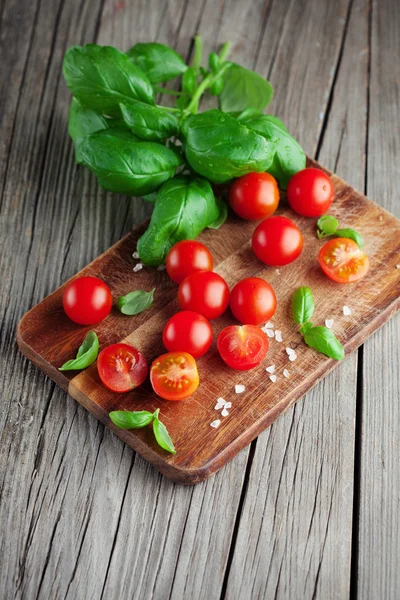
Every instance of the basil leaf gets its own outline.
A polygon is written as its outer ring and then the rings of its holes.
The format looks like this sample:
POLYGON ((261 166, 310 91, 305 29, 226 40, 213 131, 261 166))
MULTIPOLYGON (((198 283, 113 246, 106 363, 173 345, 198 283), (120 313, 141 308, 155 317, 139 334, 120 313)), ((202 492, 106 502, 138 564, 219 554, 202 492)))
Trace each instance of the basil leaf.
POLYGON ((245 111, 238 116, 238 120, 252 130, 265 137, 265 139, 276 144, 276 153, 272 164, 266 170, 277 179, 281 188, 286 189, 290 178, 296 173, 306 167, 306 157, 304 152, 297 140, 291 136, 281 120, 272 115, 265 115, 259 112, 250 109, 245 111))
POLYGON ((177 118, 172 114, 161 108, 138 102, 134 102, 127 105, 120 104, 122 116, 126 124, 132 131, 136 135, 143 140, 154 141, 158 141, 162 142, 170 137, 177 135, 179 126, 177 118))
POLYGON ((338 237, 342 237, 351 239, 355 242, 356 242, 359 247, 362 248, 364 244, 364 240, 362 236, 355 231, 354 229, 350 228, 344 228, 340 229, 338 229, 335 233, 338 237))
POLYGON ((331 235, 335 234, 337 230, 338 224, 338 220, 334 217, 330 215, 323 215, 318 219, 317 224, 318 229, 317 234, 318 238, 320 238, 331 235))
POLYGON ((308 321, 308 322, 303 323, 300 328, 300 332, 304 335, 306 333, 313 327, 313 323, 308 321))
POLYGON ((153 413, 146 411, 113 411, 109 413, 109 417, 115 425, 121 429, 132 429, 141 428, 146 426, 152 422, 154 417, 153 413))
POLYGON ((292 297, 292 313, 294 321, 299 324, 304 324, 310 320, 314 312, 314 301, 311 289, 308 287, 304 286, 297 289, 294 293, 292 297))
POLYGON ((269 81, 265 79, 257 73, 247 69, 237 64, 233 63, 223 76, 223 88, 220 97, 220 107, 222 111, 226 112, 243 110, 249 107, 263 111, 273 98, 273 88, 269 81))
POLYGON ((85 369, 95 362, 97 358, 99 349, 99 342, 97 334, 93 331, 89 331, 82 344, 79 348, 75 359, 69 360, 59 368, 60 371, 77 370, 85 369))
POLYGON ((120 296, 117 302, 117 306, 122 314, 133 316, 140 313, 150 307, 153 302, 155 288, 149 292, 141 290, 136 290, 129 293, 124 296, 120 296))
POLYGON ((126 103, 132 100, 138 100, 150 104, 154 104, 154 93, 150 81, 142 70, 131 62, 126 55, 115 48, 108 46, 101 46, 94 44, 88 44, 82 47, 74 45, 66 52, 63 63, 63 74, 68 87, 74 96, 83 104, 99 112, 109 115, 119 115, 119 103, 126 103))
POLYGON ((187 66, 179 54, 169 47, 159 43, 138 43, 131 47, 126 53, 132 62, 140 67, 146 74, 151 83, 154 84, 168 81, 186 72, 187 66))
POLYGON ((216 201, 219 208, 219 215, 216 220, 212 223, 208 225, 209 230, 210 229, 218 229, 223 225, 227 218, 228 214, 228 208, 226 202, 225 202, 221 199, 217 198, 216 201))
POLYGON ((153 428, 155 437, 158 444, 165 450, 173 454, 177 454, 175 449, 172 441, 165 426, 158 418, 159 417, 154 417, 153 424, 153 428))
POLYGON ((159 189, 153 212, 148 229, 139 239, 137 247, 140 259, 147 265, 156 266, 163 262, 170 248, 179 241, 185 239, 194 239, 205 228, 217 220, 220 214, 220 210, 209 182, 199 177, 194 178, 183 176, 178 176, 167 182, 159 189))
POLYGON ((98 178, 100 186, 108 191, 132 195, 148 194, 156 189, 167 180, 174 176, 176 169, 182 162, 182 158, 173 150, 157 143, 139 141, 129 132, 111 131, 100 131, 90 135, 83 139, 79 146, 81 162, 91 170, 98 178))
POLYGON ((193 170, 202 175, 214 183, 224 183, 235 177, 239 177, 250 172, 261 172, 267 170, 271 166, 276 150, 276 142, 268 141, 230 115, 222 112, 217 109, 212 109, 196 115, 189 115, 182 124, 181 129, 184 139, 184 149, 186 157, 193 170))
POLYGON ((321 353, 335 360, 340 360, 344 358, 344 349, 332 331, 326 327, 319 326, 317 327, 313 327, 306 332, 304 336, 304 340, 306 344, 321 353))

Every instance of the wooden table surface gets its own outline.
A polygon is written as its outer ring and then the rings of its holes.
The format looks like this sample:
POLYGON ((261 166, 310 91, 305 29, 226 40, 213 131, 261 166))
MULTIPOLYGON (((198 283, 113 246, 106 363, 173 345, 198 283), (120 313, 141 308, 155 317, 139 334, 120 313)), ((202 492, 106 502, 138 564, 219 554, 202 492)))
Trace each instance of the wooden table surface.
POLYGON ((0 35, 0 154, 1 216, 0 255, 1 290, 0 529, 0 598, 35 599, 238 599, 279 598, 286 599, 331 598, 394 599, 400 596, 400 559, 400 317, 396 317, 215 476, 198 486, 185 487, 169 482, 22 357, 15 344, 15 327, 22 314, 150 214, 149 206, 136 199, 119 198, 99 190, 92 175, 74 165, 73 148, 67 134, 67 114, 70 97, 61 75, 62 58, 69 45, 95 41, 125 49, 137 41, 157 40, 168 43, 189 59, 194 32, 202 32, 207 52, 228 39, 233 41, 232 58, 270 78, 276 90, 270 111, 280 116, 308 153, 399 217, 400 167, 400 10, 395 0, 252 0, 79 0, 2 0, 0 35))

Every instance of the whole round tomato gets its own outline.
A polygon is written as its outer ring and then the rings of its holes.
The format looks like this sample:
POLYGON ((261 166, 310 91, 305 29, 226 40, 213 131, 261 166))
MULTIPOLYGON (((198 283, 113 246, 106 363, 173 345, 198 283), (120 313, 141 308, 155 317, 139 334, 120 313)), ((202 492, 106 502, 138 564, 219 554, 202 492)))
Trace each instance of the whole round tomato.
POLYGON ((281 216, 275 216, 266 219, 259 224, 253 233, 252 242, 252 248, 258 258, 267 265, 274 266, 280 266, 288 264, 294 261, 300 254, 303 248, 303 237, 301 232, 297 225, 288 218, 281 216))
POLYGON ((274 177, 266 172, 259 173, 251 172, 235 180, 230 189, 229 196, 230 206, 237 215, 246 220, 261 220, 273 214, 277 208, 279 201, 279 191, 277 183, 274 177))
POLYGON ((182 351, 187 352, 195 358, 202 356, 207 352, 212 343, 213 334, 211 326, 208 320, 200 314, 192 311, 181 311, 172 316, 167 323, 163 332, 163 341, 165 348, 169 351, 182 351))
POLYGON ((135 347, 122 343, 118 343, 106 347, 99 355, 97 361, 98 372, 101 380, 106 387, 114 392, 122 393, 131 391, 143 383, 147 376, 148 372, 148 368, 146 360, 142 354, 135 347))
POLYGON ((353 240, 346 238, 334 238, 326 243, 320 250, 318 258, 319 263, 322 269, 327 276, 334 281, 340 283, 349 283, 354 282, 360 279, 367 273, 369 266, 369 260, 366 255, 353 240))
POLYGON ((199 385, 199 376, 195 359, 189 354, 185 352, 170 352, 160 356, 152 362, 150 373, 150 380, 155 393, 164 399, 175 401, 182 400, 192 395, 199 385))
POLYGON ((210 320, 218 317, 224 313, 229 303, 229 289, 224 279, 219 275, 213 272, 200 271, 190 275, 183 280, 179 286, 178 293, 178 300, 181 310, 190 310, 199 313, 210 320))
POLYGON ((169 276, 175 283, 179 284, 187 276, 197 271, 213 271, 213 259, 209 250, 200 242, 192 240, 184 240, 174 245, 167 254, 166 261, 166 269, 169 276))
POLYGON ((249 370, 259 365, 266 355, 269 346, 268 339, 262 330, 253 325, 245 325, 239 326, 238 325, 225 327, 218 336, 217 345, 219 353, 226 364, 230 367, 237 370, 249 370))
POLYGON ((261 278, 251 277, 240 281, 233 287, 230 297, 230 305, 233 315, 241 322, 245 324, 257 325, 264 321, 268 321, 274 315, 276 308, 276 298, 273 287, 261 278))
POLYGON ((325 213, 331 205, 334 199, 334 188, 329 176, 319 169, 315 168, 307 168, 298 172, 292 176, 288 184, 287 191, 287 199, 292 209, 299 214, 308 217, 318 217, 325 213))
POLYGON ((76 323, 83 325, 89 325, 97 323, 105 318, 110 313, 112 306, 112 297, 110 289, 104 281, 95 277, 86 276, 75 279, 68 284, 63 294, 63 305, 65 312, 70 319, 76 323))

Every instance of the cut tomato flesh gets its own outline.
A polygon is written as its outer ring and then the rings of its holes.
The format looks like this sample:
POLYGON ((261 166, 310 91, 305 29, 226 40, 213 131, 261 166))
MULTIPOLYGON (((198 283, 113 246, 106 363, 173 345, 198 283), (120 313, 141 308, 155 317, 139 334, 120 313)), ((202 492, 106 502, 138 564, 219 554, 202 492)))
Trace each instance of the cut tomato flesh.
POLYGON ((341 283, 349 283, 354 282, 360 279, 367 273, 369 266, 369 260, 366 255, 353 240, 346 238, 335 238, 326 243, 320 250, 318 259, 321 267, 325 274, 334 281, 341 283))
POLYGON ((157 395, 164 399, 173 401, 182 400, 192 395, 199 385, 199 377, 195 360, 190 354, 183 352, 169 352, 155 359, 151 366, 150 375, 150 380, 153 388, 157 395))

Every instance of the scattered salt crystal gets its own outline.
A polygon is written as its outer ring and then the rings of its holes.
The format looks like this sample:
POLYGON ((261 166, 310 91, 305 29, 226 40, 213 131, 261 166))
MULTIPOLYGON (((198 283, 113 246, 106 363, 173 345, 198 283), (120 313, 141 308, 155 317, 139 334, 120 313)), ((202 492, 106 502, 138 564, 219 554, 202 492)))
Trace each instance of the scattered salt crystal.
POLYGON ((266 329, 273 329, 274 327, 274 326, 270 321, 266 323, 265 326, 266 329))
POLYGON ((281 342, 283 341, 282 338, 282 334, 280 330, 276 330, 275 333, 275 338, 277 342, 281 342))
POLYGON ((272 374, 273 373, 275 372, 275 365, 272 365, 266 368, 266 370, 267 372, 272 374))
POLYGON ((283 374, 285 378, 289 378, 290 376, 290 374, 288 370, 286 369, 284 369, 283 372, 283 374))
POLYGON ((296 353, 292 353, 294 354, 290 354, 288 358, 289 358, 289 361, 294 362, 297 358, 297 357, 296 353))
POLYGON ((265 332, 269 338, 274 338, 274 331, 270 329, 266 329, 265 332))
POLYGON ((133 258, 135 259, 139 259, 139 254, 136 250, 132 255, 133 258))
POLYGON ((236 384, 235 387, 235 392, 238 394, 243 393, 245 390, 245 386, 241 384, 236 384))
POLYGON ((160 271, 164 270, 166 269, 166 265, 164 264, 160 264, 159 266, 158 264, 157 270, 160 271))
POLYGON ((230 402, 226 402, 225 405, 225 409, 231 408, 232 407, 232 403, 230 402))
POLYGON ((141 271, 139 270, 143 269, 143 265, 142 263, 138 263, 133 267, 133 271, 136 272, 141 271))
POLYGON ((329 329, 331 329, 333 325, 334 321, 333 319, 329 319, 325 320, 325 326, 329 329))
POLYGON ((396 267, 398 269, 400 269, 400 264, 397 264, 396 267))
POLYGON ((343 308, 343 314, 346 316, 348 316, 352 314, 352 311, 348 306, 344 305, 343 308))
POLYGON ((277 376, 273 374, 269 376, 269 378, 271 381, 271 382, 275 383, 277 380, 277 376))
POLYGON ((226 402, 224 398, 220 397, 217 400, 218 403, 222 403, 224 406, 226 403, 226 402))
POLYGON ((225 408, 221 411, 221 416, 223 416, 224 417, 229 415, 229 411, 225 408))
POLYGON ((290 355, 295 354, 295 350, 290 347, 286 347, 286 349, 285 349, 287 354, 290 356, 290 355))
POLYGON ((280 274, 280 272, 281 274, 280 269, 277 268, 276 271, 277 274, 280 274))
POLYGON ((214 428, 218 428, 221 422, 219 419, 217 419, 210 423, 210 426, 214 428))
POLYGON ((226 401, 223 398, 219 398, 217 401, 217 403, 214 408, 216 409, 214 410, 219 410, 225 406, 226 405, 226 401))

